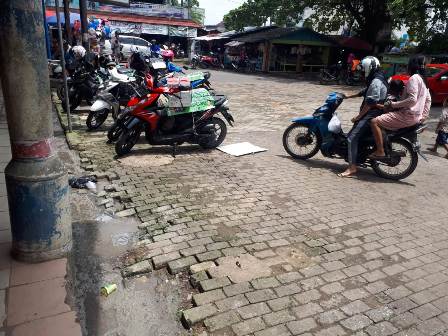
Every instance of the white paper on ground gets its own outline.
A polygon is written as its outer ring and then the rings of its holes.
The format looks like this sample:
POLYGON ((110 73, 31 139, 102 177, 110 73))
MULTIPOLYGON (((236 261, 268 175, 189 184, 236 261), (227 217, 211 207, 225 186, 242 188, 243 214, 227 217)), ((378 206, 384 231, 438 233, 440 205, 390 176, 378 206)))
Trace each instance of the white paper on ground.
POLYGON ((221 151, 234 156, 240 156, 249 154, 253 154, 259 152, 267 151, 267 149, 260 147, 254 145, 248 142, 241 142, 243 143, 230 144, 232 145, 221 146, 217 148, 221 151))

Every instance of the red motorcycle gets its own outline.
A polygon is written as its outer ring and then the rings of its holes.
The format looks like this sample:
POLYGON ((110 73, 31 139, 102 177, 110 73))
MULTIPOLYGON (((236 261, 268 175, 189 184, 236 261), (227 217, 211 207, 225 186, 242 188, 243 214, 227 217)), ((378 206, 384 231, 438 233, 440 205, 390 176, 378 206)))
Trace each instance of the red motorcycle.
POLYGON ((194 55, 192 59, 191 64, 192 69, 197 69, 198 67, 203 69, 206 68, 224 68, 224 66, 220 61, 218 57, 217 57, 212 53, 210 53, 210 56, 202 55, 194 55))
POLYGON ((142 132, 145 132, 147 142, 151 145, 169 145, 173 146, 173 156, 176 152, 177 146, 185 142, 193 144, 197 144, 204 148, 209 149, 218 147, 225 139, 227 132, 227 127, 225 121, 215 116, 220 112, 229 124, 233 126, 234 119, 228 111, 226 96, 214 96, 213 106, 205 110, 190 113, 176 114, 170 114, 168 110, 163 105, 169 98, 174 96, 180 99, 182 95, 189 94, 177 88, 161 87, 156 87, 144 99, 139 101, 130 111, 129 116, 125 122, 120 136, 114 149, 119 157, 130 152, 133 147, 138 141, 142 132))

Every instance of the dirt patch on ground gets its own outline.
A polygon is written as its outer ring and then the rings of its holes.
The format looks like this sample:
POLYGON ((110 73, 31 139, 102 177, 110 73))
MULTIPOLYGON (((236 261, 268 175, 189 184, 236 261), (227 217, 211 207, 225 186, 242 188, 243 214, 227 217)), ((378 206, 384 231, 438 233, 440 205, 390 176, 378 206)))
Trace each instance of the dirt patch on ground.
POLYGON ((283 260, 292 266, 296 268, 305 268, 314 264, 312 258, 303 251, 301 247, 295 246, 289 246, 285 247, 278 247, 275 251, 283 260))
POLYGON ((133 167, 156 167, 171 164, 175 159, 171 156, 165 155, 143 154, 134 154, 118 159, 118 160, 122 165, 133 167))

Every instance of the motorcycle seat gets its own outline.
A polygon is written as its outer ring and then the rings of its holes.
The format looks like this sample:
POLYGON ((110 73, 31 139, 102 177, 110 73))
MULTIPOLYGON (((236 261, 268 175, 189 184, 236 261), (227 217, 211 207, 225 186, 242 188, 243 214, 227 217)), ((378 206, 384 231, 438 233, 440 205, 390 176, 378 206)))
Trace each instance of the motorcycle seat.
POLYGON ((416 131, 423 125, 420 123, 418 123, 412 126, 396 130, 392 131, 387 131, 387 134, 390 136, 394 136, 411 133, 416 131))
POLYGON ((117 68, 117 72, 121 74, 127 75, 133 72, 133 70, 131 69, 121 68, 117 68))
POLYGON ((223 95, 216 95, 218 96, 214 96, 215 101, 214 104, 215 106, 219 106, 223 104, 227 99, 227 97, 223 95))

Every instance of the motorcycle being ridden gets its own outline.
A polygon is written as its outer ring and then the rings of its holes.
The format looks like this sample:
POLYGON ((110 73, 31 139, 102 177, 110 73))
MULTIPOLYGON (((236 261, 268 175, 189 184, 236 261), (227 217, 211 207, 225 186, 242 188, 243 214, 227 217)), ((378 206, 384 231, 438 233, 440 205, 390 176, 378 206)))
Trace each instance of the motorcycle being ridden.
MULTIPOLYGON (((384 99, 380 82, 373 85, 378 85, 379 89, 372 90, 366 89, 364 94, 366 98, 360 113, 354 120, 355 125, 351 132, 346 135, 342 130, 336 113, 337 109, 347 97, 340 93, 332 93, 327 97, 326 104, 315 110, 312 116, 296 118, 292 120, 292 124, 285 130, 283 137, 283 144, 285 149, 292 157, 305 160, 315 156, 319 150, 326 157, 339 157, 350 163, 349 168, 339 176, 347 177, 352 176, 357 172, 357 166, 365 167, 370 166, 380 177, 396 180, 404 179, 413 173, 418 163, 418 153, 422 156, 417 136, 427 127, 423 125, 419 125, 387 133, 385 139, 385 146, 389 154, 386 160, 379 161, 370 159, 369 155, 373 153, 375 148, 375 143, 371 134, 366 132, 370 128, 368 120, 380 111, 372 109, 373 105, 369 104, 369 94, 376 91, 378 101, 384 99)), ((370 64, 367 78, 373 68, 380 65, 377 60, 370 59, 364 63, 365 67, 370 64)))

